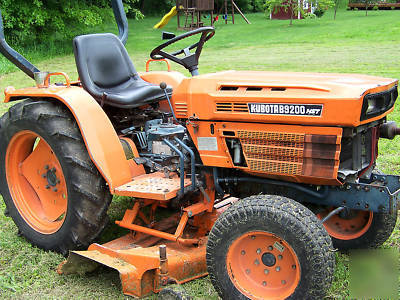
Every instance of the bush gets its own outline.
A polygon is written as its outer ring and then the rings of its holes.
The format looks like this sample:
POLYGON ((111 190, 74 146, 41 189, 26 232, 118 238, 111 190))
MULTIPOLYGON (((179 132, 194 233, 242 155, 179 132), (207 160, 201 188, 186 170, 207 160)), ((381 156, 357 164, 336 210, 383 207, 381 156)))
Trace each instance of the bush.
POLYGON ((324 14, 326 10, 327 9, 318 8, 314 10, 314 15, 315 13, 316 17, 321 18, 324 14))
MULTIPOLYGON (((67 40, 80 33, 87 32, 88 28, 101 24, 112 19, 113 14, 110 8, 111 0, 71 0, 67 1, 47 0, 34 0, 30 1, 20 0, 0 0, 0 7, 2 10, 5 33, 8 39, 12 44, 16 45, 26 46, 34 42, 41 42, 45 41, 50 42, 54 40, 67 40)), ((140 16, 140 12, 132 6, 139 0, 125 0, 126 4, 125 8, 130 15, 136 17, 140 16)))

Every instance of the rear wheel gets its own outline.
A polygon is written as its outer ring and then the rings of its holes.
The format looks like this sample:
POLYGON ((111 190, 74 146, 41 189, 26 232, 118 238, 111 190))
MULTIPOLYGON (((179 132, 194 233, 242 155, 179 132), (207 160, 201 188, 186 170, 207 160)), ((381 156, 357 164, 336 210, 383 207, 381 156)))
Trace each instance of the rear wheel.
MULTIPOLYGON (((331 237, 334 247, 343 250, 366 248, 376 248, 383 244, 391 235, 395 227, 397 219, 397 214, 391 214, 375 213, 371 211, 350 210, 348 211, 343 211, 338 214, 334 215, 323 224, 325 228, 331 237)), ((330 208, 320 213, 316 216, 321 219, 334 209, 330 208)))
POLYGON ((12 217, 20 232, 24 236, 34 245, 47 250, 52 250, 66 254, 68 250, 86 246, 98 235, 105 226, 107 221, 106 211, 111 200, 111 196, 107 189, 106 183, 90 159, 78 127, 71 113, 59 103, 44 101, 27 100, 13 106, 0 120, 0 190, 3 196, 8 214, 12 217))
POLYGON ((278 196, 260 195, 244 199, 234 204, 220 216, 214 225, 210 233, 207 246, 207 264, 212 283, 221 297, 225 299, 322 299, 332 280, 334 271, 335 259, 330 238, 316 217, 304 206, 290 199, 278 196))

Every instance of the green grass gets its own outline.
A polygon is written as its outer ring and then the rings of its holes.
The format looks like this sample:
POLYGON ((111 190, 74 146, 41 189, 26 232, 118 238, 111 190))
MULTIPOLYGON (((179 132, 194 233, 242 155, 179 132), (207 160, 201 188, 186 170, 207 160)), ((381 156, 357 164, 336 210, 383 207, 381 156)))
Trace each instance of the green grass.
MULTIPOLYGON (((328 12, 322 19, 312 20, 295 20, 293 26, 288 26, 288 21, 267 20, 263 14, 254 14, 246 15, 253 24, 248 26, 238 15, 236 25, 225 25, 220 21, 216 26, 217 32, 214 38, 207 43, 200 61, 200 72, 205 73, 229 69, 248 70, 304 71, 321 72, 361 73, 396 78, 400 78, 400 54, 399 50, 400 30, 399 11, 371 11, 365 18, 365 12, 339 10, 336 22, 333 21, 332 12, 328 12)), ((0 220, 0 297, 20 299, 51 299, 76 298, 125 299, 121 294, 118 274, 103 269, 86 276, 60 276, 55 273, 56 266, 64 259, 60 255, 45 252, 30 246, 23 238, 18 236, 16 227, 11 220, 1 215, 0 220)), ((143 71, 151 49, 160 43, 160 32, 152 29, 158 18, 147 18, 140 21, 130 21, 130 35, 127 48, 138 70, 143 71)), ((47 53, 28 53, 40 70, 65 71, 73 78, 77 77, 74 61, 72 54, 57 56, 50 44, 47 53)), ((397 139, 393 141, 381 140, 378 165, 385 173, 400 174, 400 157, 396 154, 400 143, 397 139)), ((348 282, 347 255, 337 254, 337 268, 333 285, 328 294, 329 299, 348 298, 348 282)), ((0 59, 0 90, 11 84, 17 88, 34 85, 33 81, 21 72, 12 72, 14 68, 0 59)), ((184 286, 195 298, 218 298, 207 278, 188 283, 184 286)), ((120 219, 130 201, 124 198, 113 202, 110 212, 112 220, 120 219)), ((99 242, 117 237, 122 232, 114 225, 109 225, 99 242)), ((398 225, 393 235, 384 246, 400 249, 400 233, 398 225)), ((400 122, 399 105, 388 118, 400 122)), ((176 22, 174 18, 164 30, 176 32, 176 22)), ((0 104, 0 112, 6 111, 9 105, 0 104)), ((67 53, 70 46, 60 48, 60 53, 67 53)), ((173 69, 188 73, 180 67, 173 65, 173 69)), ((105 26, 107 30, 115 31, 114 25, 105 26)), ((4 210, 4 204, 0 201, 0 211, 4 210)))

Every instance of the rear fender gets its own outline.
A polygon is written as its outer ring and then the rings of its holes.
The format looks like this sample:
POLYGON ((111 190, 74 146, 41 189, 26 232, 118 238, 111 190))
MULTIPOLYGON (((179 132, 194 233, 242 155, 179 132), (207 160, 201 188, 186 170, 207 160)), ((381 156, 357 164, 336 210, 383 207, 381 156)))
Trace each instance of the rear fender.
POLYGON ((131 174, 129 164, 126 158, 121 144, 117 134, 111 122, 99 104, 86 91, 78 87, 52 86, 48 88, 38 88, 34 87, 17 90, 9 86, 5 91, 5 103, 28 98, 39 98, 62 102, 73 114, 82 134, 88 152, 91 159, 108 184, 112 194, 115 188, 131 181, 131 174))

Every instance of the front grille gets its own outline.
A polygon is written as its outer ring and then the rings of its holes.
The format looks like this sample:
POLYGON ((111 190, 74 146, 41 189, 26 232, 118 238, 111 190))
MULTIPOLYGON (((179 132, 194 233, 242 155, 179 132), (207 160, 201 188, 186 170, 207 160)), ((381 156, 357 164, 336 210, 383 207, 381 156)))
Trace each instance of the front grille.
POLYGON ((234 103, 226 102, 222 102, 220 103, 216 103, 216 111, 219 112, 232 112, 247 113, 248 111, 247 103, 234 103))

